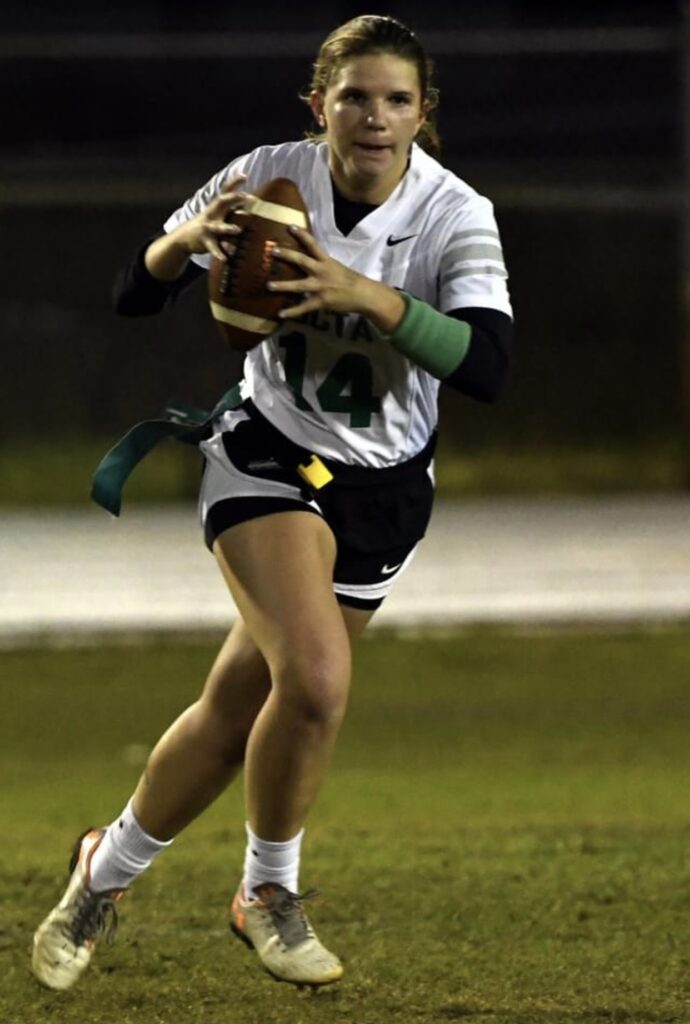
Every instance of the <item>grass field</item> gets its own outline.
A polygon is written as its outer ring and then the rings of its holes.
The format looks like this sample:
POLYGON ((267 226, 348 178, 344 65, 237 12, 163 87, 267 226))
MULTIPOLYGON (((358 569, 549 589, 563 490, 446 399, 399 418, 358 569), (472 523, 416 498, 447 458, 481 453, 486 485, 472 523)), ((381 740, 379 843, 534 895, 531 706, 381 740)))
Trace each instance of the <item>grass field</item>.
POLYGON ((338 987, 312 995, 272 981, 227 930, 228 906, 244 853, 241 787, 236 786, 164 854, 121 904, 120 934, 113 948, 99 948, 89 973, 72 992, 57 994, 41 989, 27 970, 32 931, 64 887, 67 851, 79 829, 112 819, 130 794, 147 748, 174 714, 192 699, 216 648, 207 639, 56 651, 4 652, 0 671, 1 715, 2 823, 0 1020, 5 1024, 178 1024, 311 1024, 315 1022, 443 1024, 467 1019, 475 1024, 545 1024, 690 1021, 690 700, 690 627, 613 632, 507 632, 482 628, 422 638, 379 632, 360 643, 351 707, 331 774, 312 816, 304 851, 302 884, 325 891, 310 913, 322 937, 344 958, 347 973, 338 987))

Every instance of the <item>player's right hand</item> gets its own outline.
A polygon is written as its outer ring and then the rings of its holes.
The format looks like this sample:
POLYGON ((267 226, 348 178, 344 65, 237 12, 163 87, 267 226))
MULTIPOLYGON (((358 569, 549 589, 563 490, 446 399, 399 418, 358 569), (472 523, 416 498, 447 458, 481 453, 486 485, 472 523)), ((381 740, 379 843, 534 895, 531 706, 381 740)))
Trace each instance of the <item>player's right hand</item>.
POLYGON ((223 192, 195 217, 180 226, 175 233, 177 242, 189 255, 207 253, 224 262, 235 252, 234 241, 243 229, 237 225, 225 223, 225 218, 230 212, 248 206, 255 198, 250 194, 238 190, 246 178, 243 174, 232 180, 224 187, 223 192))

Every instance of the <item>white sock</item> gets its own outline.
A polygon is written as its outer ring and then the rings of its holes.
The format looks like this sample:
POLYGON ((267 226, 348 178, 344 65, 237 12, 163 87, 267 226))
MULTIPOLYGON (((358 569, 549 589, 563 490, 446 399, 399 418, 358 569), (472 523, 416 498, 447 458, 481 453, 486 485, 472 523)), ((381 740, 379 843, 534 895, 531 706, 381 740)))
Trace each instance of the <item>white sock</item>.
POLYGON ((272 842, 259 839, 252 831, 247 822, 246 829, 248 840, 246 849, 244 875, 243 879, 245 898, 255 898, 253 891, 255 886, 261 883, 271 882, 285 886, 290 892, 298 893, 298 885, 301 843, 304 835, 304 828, 292 839, 284 842, 272 842))
POLYGON ((90 884, 92 892, 106 892, 125 888, 148 867, 156 855, 171 844, 172 840, 164 842, 152 838, 141 829, 134 815, 131 799, 121 815, 110 824, 103 839, 92 857, 90 868, 91 880, 90 884))

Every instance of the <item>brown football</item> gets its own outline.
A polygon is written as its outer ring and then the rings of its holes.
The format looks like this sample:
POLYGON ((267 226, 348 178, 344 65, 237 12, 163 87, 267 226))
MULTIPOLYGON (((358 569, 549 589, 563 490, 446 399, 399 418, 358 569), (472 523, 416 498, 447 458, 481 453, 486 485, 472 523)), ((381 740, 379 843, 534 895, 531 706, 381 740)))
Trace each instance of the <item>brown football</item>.
POLYGON ((278 311, 299 301, 296 293, 273 293, 266 288, 269 280, 293 280, 305 276, 300 268, 272 256, 276 246, 301 250, 298 240, 288 229, 293 223, 310 231, 307 207, 295 183, 287 178, 277 178, 268 182, 255 192, 255 201, 243 210, 234 211, 226 217, 226 222, 239 224, 243 230, 234 242, 237 250, 226 262, 212 257, 208 278, 210 309, 222 333, 233 349, 247 352, 279 327, 278 311))

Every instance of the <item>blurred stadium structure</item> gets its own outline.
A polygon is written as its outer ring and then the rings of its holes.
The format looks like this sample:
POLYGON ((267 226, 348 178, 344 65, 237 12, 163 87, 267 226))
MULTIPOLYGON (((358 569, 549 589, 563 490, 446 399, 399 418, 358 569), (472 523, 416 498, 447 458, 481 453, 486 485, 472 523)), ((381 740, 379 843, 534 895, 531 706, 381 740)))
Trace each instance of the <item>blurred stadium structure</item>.
MULTIPOLYGON (((504 239, 518 324, 518 359, 509 396, 494 410, 449 399, 443 412, 460 445, 554 441, 683 437, 690 421, 690 1, 550 5, 506 0, 480 6, 462 1, 451 4, 398 2, 376 10, 395 14, 412 25, 436 60, 441 94, 440 125, 448 166, 494 200, 504 239)), ((238 371, 206 313, 203 288, 184 298, 173 316, 148 322, 119 320, 109 311, 109 287, 119 265, 186 195, 232 157, 257 145, 301 137, 309 119, 296 94, 307 84, 311 59, 327 30, 367 8, 349 4, 239 6, 142 1, 135 5, 26 5, 6 0, 0 20, 0 93, 2 97, 0 326, 5 362, 0 438, 94 432, 108 436, 157 411, 173 393, 202 404, 212 401, 238 371)))

